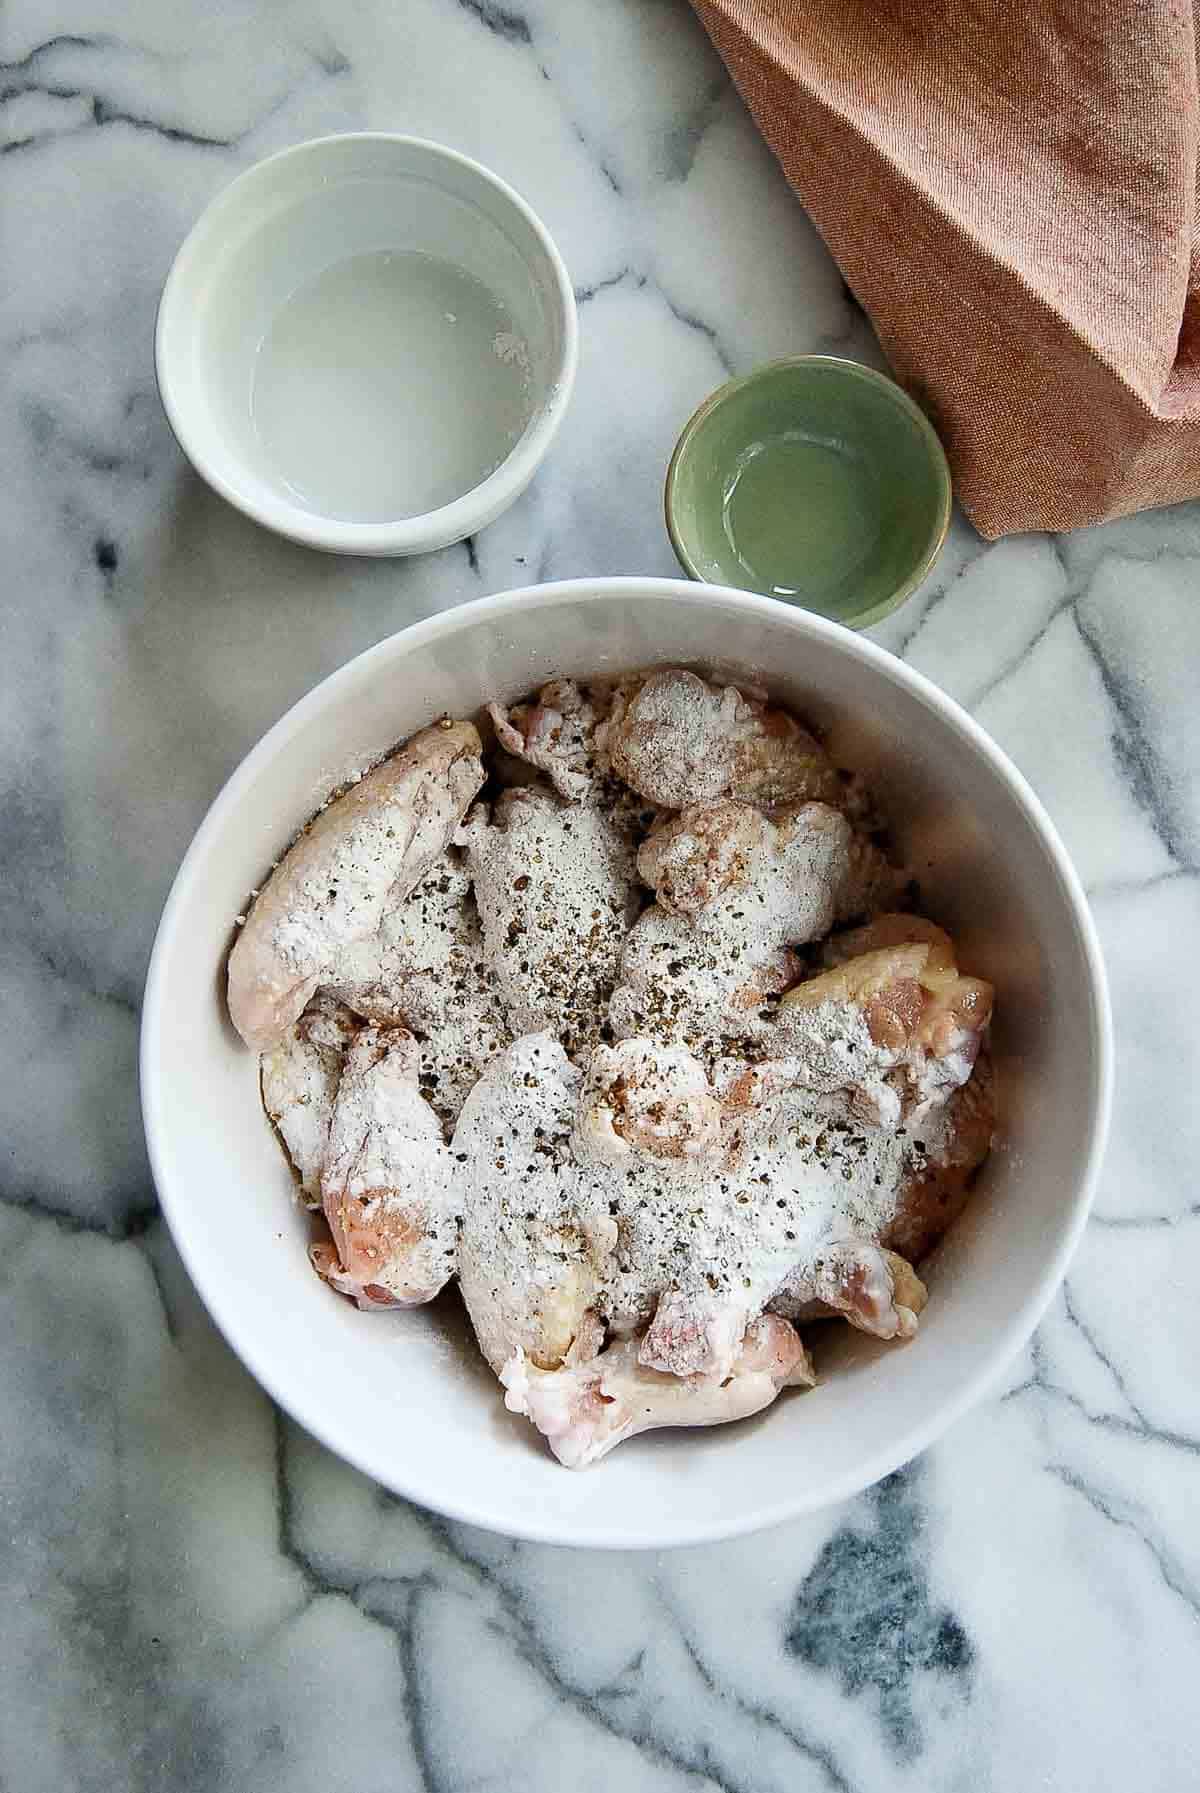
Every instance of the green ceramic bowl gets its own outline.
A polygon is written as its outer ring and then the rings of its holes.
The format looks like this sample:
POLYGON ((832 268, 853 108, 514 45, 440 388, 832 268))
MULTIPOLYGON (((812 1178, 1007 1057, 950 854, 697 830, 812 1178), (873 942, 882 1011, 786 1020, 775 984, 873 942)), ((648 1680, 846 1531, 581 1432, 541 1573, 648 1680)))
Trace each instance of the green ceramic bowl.
POLYGON ((930 571, 945 541, 950 516, 951 482, 944 451, 928 419, 895 382, 862 364, 817 354, 772 362, 720 388, 693 415, 679 439, 666 477, 666 524, 677 558, 690 577, 782 598, 857 629, 876 622, 899 605, 930 571))

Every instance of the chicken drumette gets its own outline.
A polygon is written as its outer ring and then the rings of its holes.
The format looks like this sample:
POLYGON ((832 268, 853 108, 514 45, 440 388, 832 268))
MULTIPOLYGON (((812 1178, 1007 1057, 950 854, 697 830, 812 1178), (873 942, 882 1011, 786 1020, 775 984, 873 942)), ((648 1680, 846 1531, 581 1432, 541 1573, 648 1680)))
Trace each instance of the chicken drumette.
POLYGON ((542 1032, 520 1038, 491 1064, 465 1102, 451 1145, 462 1219, 458 1258, 461 1291, 483 1353, 497 1374, 519 1353, 542 1369, 559 1367, 577 1340, 594 1336, 595 1319, 618 1231, 596 1181, 581 1171, 570 1149, 582 1076, 554 1037, 542 1032))
POLYGON ((876 1125, 895 1127, 929 1104, 943 1102, 971 1076, 991 1014, 993 993, 990 983, 958 973, 952 941, 941 929, 917 916, 887 915, 832 942, 825 952, 833 967, 785 993, 767 1040, 782 1079, 790 1073, 816 1094, 845 1091, 856 1114, 876 1125))
POLYGON ((682 1046, 660 1045, 645 1039, 628 1038, 611 1047, 599 1045, 590 1057, 579 1102, 572 1143, 579 1162, 629 1171, 639 1163, 659 1168, 664 1175, 708 1168, 721 1162, 725 1149, 722 1133, 723 1108, 698 1060, 682 1046))
POLYGON ((664 808, 676 810, 728 796, 770 810, 815 801, 844 807, 852 784, 835 769, 818 742, 788 713, 731 686, 720 688, 685 670, 666 668, 619 683, 612 691, 608 711, 594 732, 600 763, 648 800, 664 808))
POLYGON ((893 886, 896 876, 877 849, 856 835, 842 815, 823 803, 804 803, 775 822, 751 804, 730 800, 691 807, 651 833, 637 856, 641 875, 656 891, 659 900, 638 919, 623 947, 620 982, 609 1005, 612 1029, 619 1038, 636 1033, 684 1041, 755 1039, 763 1034, 771 1017, 763 1007, 797 981, 801 967, 793 948, 824 935, 837 917, 860 912, 893 886))
POLYGON ((261 1056, 260 1074, 263 1105, 281 1138, 298 1179, 304 1202, 311 1208, 320 1207, 322 1173, 345 1054, 358 1031, 359 1021, 348 1009, 324 993, 315 998, 279 1046, 261 1056))
POLYGON ((455 1268, 455 1219, 449 1159, 436 1116, 421 1095, 419 1085, 420 1051, 416 1040, 402 1029, 369 1026, 360 1033, 345 1057, 321 1180, 322 1202, 334 1243, 313 1245, 310 1256, 318 1273, 365 1308, 419 1305, 432 1299, 450 1278, 455 1268))

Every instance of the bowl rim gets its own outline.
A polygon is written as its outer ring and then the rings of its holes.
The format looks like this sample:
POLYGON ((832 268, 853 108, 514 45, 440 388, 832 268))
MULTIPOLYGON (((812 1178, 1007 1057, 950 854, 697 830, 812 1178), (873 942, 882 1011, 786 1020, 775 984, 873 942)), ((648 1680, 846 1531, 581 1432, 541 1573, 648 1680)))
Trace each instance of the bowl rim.
POLYGON ((554 440, 570 402, 578 365, 578 314, 573 285, 562 256, 545 224, 525 199, 498 174, 465 153, 417 135, 383 131, 351 131, 307 139, 254 162, 219 189, 192 224, 174 256, 159 299, 154 332, 154 366, 161 403, 180 448, 202 478, 224 499, 252 520, 292 540, 324 551, 380 556, 425 552, 459 541, 488 524, 520 496, 536 472, 554 440), (239 486, 237 458, 212 455, 197 443, 173 376, 169 335, 176 326, 181 291, 197 260, 207 253, 203 240, 219 217, 282 162, 309 159, 319 164, 335 144, 382 143, 420 153, 432 165, 452 165, 495 193, 525 222, 547 258, 561 337, 560 354, 549 375, 548 395, 504 460, 482 482, 443 505, 415 516, 383 522, 358 522, 322 517, 278 494, 262 503, 239 486))
POLYGON ((151 1170, 171 1236, 206 1310, 234 1352, 272 1399, 327 1448, 381 1485, 447 1518, 532 1542, 605 1549, 664 1549, 731 1539, 772 1527, 852 1497, 915 1458, 990 1391, 1033 1333, 1057 1291, 1087 1221, 1107 1142, 1113 1087, 1113 1034, 1108 986, 1098 935, 1079 877, 1047 812, 1017 767, 961 706, 921 674, 875 643, 812 613, 736 589, 656 577, 623 576, 553 582, 480 598, 412 624, 355 656, 312 688, 282 715, 242 760, 209 806, 176 874, 157 929, 143 997, 139 1066, 142 1111, 151 1170), (1093 1057, 1090 1139, 1060 1243, 995 1344, 991 1358, 954 1393, 908 1430, 817 1491, 796 1488, 786 1498, 748 1504, 746 1511, 726 1520, 678 1527, 649 1518, 638 1533, 589 1525, 585 1534, 569 1521, 533 1513, 517 1524, 488 1512, 486 1492, 447 1495, 418 1467, 403 1479, 377 1462, 360 1437, 340 1435, 336 1415, 309 1412, 304 1395, 243 1335, 238 1305, 198 1279, 190 1246, 185 1203, 172 1186, 158 1072, 159 1042, 168 1018, 166 976, 186 893, 204 866, 209 849, 265 763, 272 761, 293 734, 375 661, 385 664, 402 649, 413 649, 516 611, 640 595, 711 608, 737 606, 780 621, 780 612, 798 636, 825 637, 938 712, 1014 794, 1046 853, 1075 926, 1088 972, 1093 1057))
MULTIPOLYGON (((916 423, 929 451, 938 477, 939 499, 925 549, 909 574, 888 596, 853 618, 835 619, 844 627, 858 631, 880 622, 910 597, 936 564, 947 539, 953 507, 953 483, 945 448, 929 417, 896 380, 877 369, 847 357, 816 353, 777 357, 725 382, 703 400, 684 424, 671 455, 664 483, 663 502, 666 528, 676 558, 691 579, 708 584, 707 575, 693 556, 677 520, 677 489, 684 458, 711 418, 736 394, 799 367, 826 367, 875 387, 916 423)), ((821 617, 798 598, 773 600, 821 617)), ((750 586, 738 588, 759 596, 770 596, 750 586)))

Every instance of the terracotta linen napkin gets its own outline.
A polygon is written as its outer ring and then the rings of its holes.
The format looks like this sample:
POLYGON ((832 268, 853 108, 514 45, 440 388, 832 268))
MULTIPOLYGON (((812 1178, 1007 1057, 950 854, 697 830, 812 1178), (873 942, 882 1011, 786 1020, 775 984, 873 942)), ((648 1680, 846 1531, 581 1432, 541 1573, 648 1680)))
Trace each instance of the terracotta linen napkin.
POLYGON ((1192 0, 746 0, 693 0, 694 6, 784 170, 872 323, 897 377, 929 412, 947 447, 959 499, 978 530, 989 539, 1025 529, 1065 529, 1200 495, 1200 268, 1197 175, 1200 104, 1197 74, 1197 12, 1192 0))

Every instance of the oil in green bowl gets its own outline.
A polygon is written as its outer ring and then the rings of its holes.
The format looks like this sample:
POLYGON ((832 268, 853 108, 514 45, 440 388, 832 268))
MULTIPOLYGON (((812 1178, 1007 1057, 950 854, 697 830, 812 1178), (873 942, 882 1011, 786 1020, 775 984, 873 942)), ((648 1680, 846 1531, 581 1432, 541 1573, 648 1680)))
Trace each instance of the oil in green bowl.
POLYGON ((857 628, 878 620, 906 597, 929 571, 944 541, 950 510, 950 477, 941 445, 926 417, 894 382, 857 363, 817 356, 772 363, 719 390, 695 414, 680 439, 667 477, 667 523, 677 555, 690 576, 783 598, 857 628))

